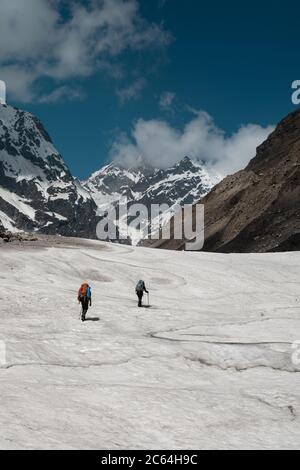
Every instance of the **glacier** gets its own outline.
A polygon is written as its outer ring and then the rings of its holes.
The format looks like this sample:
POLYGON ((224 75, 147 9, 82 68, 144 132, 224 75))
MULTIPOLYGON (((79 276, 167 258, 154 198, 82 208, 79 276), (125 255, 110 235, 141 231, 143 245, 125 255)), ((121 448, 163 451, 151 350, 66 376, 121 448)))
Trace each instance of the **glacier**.
POLYGON ((109 244, 88 240, 41 236, 38 242, 0 245, 1 310, 0 345, 7 351, 0 364, 0 449, 299 449, 300 423, 300 356, 296 349, 300 335, 300 253, 238 255, 174 252, 109 244), (93 292, 93 305, 86 323, 79 322, 79 308, 76 297, 78 287, 85 280, 90 282, 93 292), (134 291, 136 280, 144 279, 150 291, 150 308, 138 309, 134 291))

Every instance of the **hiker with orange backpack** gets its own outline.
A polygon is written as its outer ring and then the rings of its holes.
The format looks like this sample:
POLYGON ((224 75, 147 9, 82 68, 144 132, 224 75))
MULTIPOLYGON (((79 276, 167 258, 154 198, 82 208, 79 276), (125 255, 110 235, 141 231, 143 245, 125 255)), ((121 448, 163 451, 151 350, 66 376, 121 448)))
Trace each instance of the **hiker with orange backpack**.
POLYGON ((86 315, 90 306, 91 308, 92 304, 92 300, 91 289, 88 283, 83 283, 85 284, 82 284, 78 292, 78 302, 81 303, 82 307, 81 319, 83 323, 84 322, 86 321, 86 315))

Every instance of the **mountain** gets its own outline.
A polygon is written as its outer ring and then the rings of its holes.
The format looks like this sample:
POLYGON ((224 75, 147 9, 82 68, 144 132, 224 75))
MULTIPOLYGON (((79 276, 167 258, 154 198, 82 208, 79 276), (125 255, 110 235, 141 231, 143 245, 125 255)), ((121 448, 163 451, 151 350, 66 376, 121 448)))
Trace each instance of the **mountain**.
MULTIPOLYGON (((300 250, 300 110, 298 109, 280 122, 275 130, 269 137, 258 149, 255 157, 244 170, 226 178, 211 191, 207 196, 199 201, 205 206, 205 251, 224 252, 260 252, 291 251, 300 250)), ((155 242, 152 246, 169 249, 183 249, 185 240, 171 240, 155 242)))
POLYGON ((78 180, 73 177, 61 156, 54 147, 50 137, 40 121, 30 113, 5 105, 0 105, 0 228, 15 232, 20 230, 80 237, 95 238, 95 227, 98 220, 96 216, 97 209, 93 200, 78 180))
MULTIPOLYGON (((120 197, 127 197, 129 208, 136 204, 143 204, 150 212, 151 204, 168 204, 169 210, 164 211, 162 218, 163 223, 167 223, 172 215, 172 211, 176 205, 192 204, 208 193, 219 180, 217 176, 211 176, 205 169, 202 163, 192 161, 188 156, 168 169, 160 169, 151 167, 142 159, 138 160, 136 166, 128 169, 119 163, 112 163, 92 175, 83 185, 90 193, 101 212, 105 212, 110 204, 116 204, 120 197)), ((151 229, 149 220, 145 217, 142 224, 142 230, 130 226, 129 231, 130 242, 136 244, 146 237, 151 229)), ((122 234, 125 230, 127 217, 124 217, 119 225, 119 230, 122 234)), ((152 219, 152 227, 158 223, 158 219, 152 219)), ((129 223, 134 218, 129 219, 129 223)))
MULTIPOLYGON (((166 204, 170 207, 163 215, 163 223, 167 223, 172 215, 175 205, 193 204, 209 191, 219 179, 210 176, 200 163, 194 162, 187 157, 173 167, 165 169, 156 169, 147 164, 141 157, 133 168, 127 168, 121 164, 115 163, 108 165, 92 175, 88 180, 82 183, 72 176, 62 157, 55 148, 49 135, 39 120, 30 113, 5 105, 0 105, 0 230, 15 232, 23 231, 90 238, 96 238, 96 227, 101 215, 112 204, 116 205, 120 197, 127 197, 129 209, 136 203, 143 204, 149 209, 152 204, 166 204)), ((148 235, 151 223, 146 216, 143 220, 141 230, 137 227, 130 227, 127 235, 127 216, 123 216, 116 230, 126 238, 123 242, 136 244, 148 235)), ((158 218, 152 221, 152 227, 158 222, 158 218)), ((133 216, 128 221, 132 223, 133 216)))

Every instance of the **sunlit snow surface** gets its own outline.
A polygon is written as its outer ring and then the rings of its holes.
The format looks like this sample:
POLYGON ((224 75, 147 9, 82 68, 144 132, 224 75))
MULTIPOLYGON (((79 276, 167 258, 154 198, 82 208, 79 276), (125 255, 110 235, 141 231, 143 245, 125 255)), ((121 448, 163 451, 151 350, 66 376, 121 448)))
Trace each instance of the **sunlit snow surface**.
POLYGON ((292 343, 300 339, 300 253, 260 255, 223 255, 168 252, 76 241, 61 241, 28 246, 1 246, 0 339, 7 344, 6 364, 0 365, 0 448, 95 449, 141 448, 145 449, 264 448, 300 448, 300 365, 292 362, 292 343), (86 280, 92 283, 94 300, 90 316, 94 321, 80 324, 76 292, 81 282, 86 280), (136 280, 144 278, 151 291, 151 309, 138 309, 134 291, 136 280))

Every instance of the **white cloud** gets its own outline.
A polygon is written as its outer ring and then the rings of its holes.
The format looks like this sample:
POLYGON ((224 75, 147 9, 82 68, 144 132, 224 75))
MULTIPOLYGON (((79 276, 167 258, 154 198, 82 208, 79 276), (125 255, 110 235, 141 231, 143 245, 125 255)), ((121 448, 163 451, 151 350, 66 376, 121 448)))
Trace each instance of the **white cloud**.
POLYGON ((42 103, 54 104, 58 102, 65 101, 71 101, 83 99, 84 95, 81 90, 74 88, 73 88, 66 86, 61 86, 53 91, 47 95, 43 95, 39 98, 39 102, 42 103))
POLYGON ((166 91, 161 94, 159 102, 160 108, 165 111, 169 111, 172 110, 172 106, 176 96, 175 93, 168 91, 166 91))
POLYGON ((145 79, 141 78, 135 80, 132 84, 127 87, 122 88, 117 90, 117 94, 119 98, 121 104, 123 104, 131 100, 134 100, 139 98, 147 83, 145 79))
POLYGON ((46 77, 62 81, 72 78, 89 76, 99 70, 111 71, 114 76, 120 69, 119 64, 114 64, 122 53, 127 50, 139 51, 155 47, 164 47, 169 44, 171 37, 160 25, 148 22, 140 15, 138 0, 89 0, 83 4, 78 0, 70 2, 64 2, 58 0, 2 0, 0 6, 0 74, 10 78, 8 88, 19 100, 28 101, 36 96, 35 82, 40 78, 46 77), (62 17, 61 6, 69 8, 68 17, 62 17))
MULTIPOLYGON (((6 65, 2 66, 0 63, 0 77, 6 82, 8 94, 9 96, 13 95, 16 100, 26 103, 31 101, 35 98, 35 94, 32 88, 32 84, 37 78, 36 72, 25 65, 24 66, 20 66, 16 64, 6 65)), ((0 34, 1 37, 1 31, 0 34)))
POLYGON ((110 155, 112 159, 121 161, 129 166, 141 155, 151 164, 158 167, 167 167, 179 161, 185 156, 202 160, 214 171, 224 176, 243 168, 255 154, 257 146, 261 144, 273 130, 273 126, 263 127, 253 124, 244 125, 235 133, 229 136, 216 126, 211 116, 204 112, 198 112, 196 116, 181 130, 173 127, 167 122, 159 120, 138 120, 134 126, 130 137, 123 134, 116 140, 111 149, 110 155))
POLYGON ((53 40, 52 34, 58 27, 59 16, 55 8, 54 2, 43 0, 1 0, 0 9, 0 57, 1 61, 18 61, 23 62, 41 57, 52 44, 53 40))

